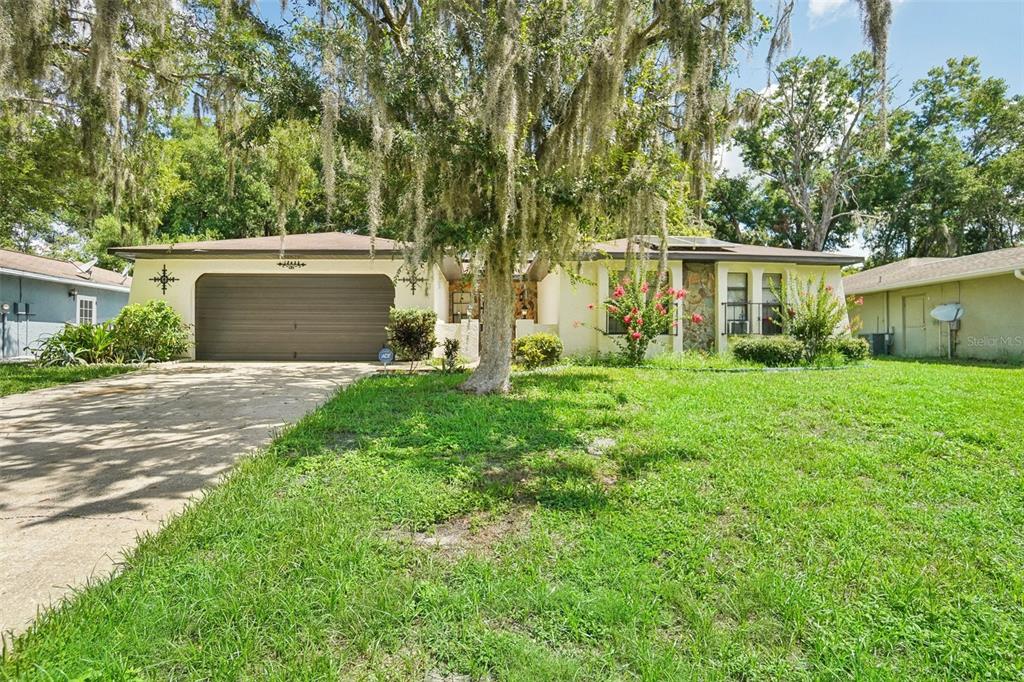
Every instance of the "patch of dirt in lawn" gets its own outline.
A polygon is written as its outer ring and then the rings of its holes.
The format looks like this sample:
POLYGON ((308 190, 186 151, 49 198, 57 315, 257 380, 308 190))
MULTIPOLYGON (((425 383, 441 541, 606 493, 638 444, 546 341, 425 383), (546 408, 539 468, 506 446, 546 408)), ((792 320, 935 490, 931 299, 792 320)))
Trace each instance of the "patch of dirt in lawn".
POLYGON ((531 480, 532 474, 526 467, 518 465, 510 467, 497 463, 486 464, 480 473, 479 480, 479 487, 484 488, 511 486, 518 486, 526 484, 531 480))
POLYGON ((614 438, 606 437, 599 437, 594 439, 588 444, 586 449, 587 453, 595 457, 604 455, 613 448, 614 448, 617 442, 614 438))
POLYGON ((414 531, 398 528, 389 529, 383 534, 390 539, 420 547, 435 550, 445 557, 457 558, 469 554, 484 556, 492 554, 496 545, 509 538, 525 534, 529 531, 533 508, 523 505, 517 505, 507 512, 499 515, 488 513, 481 513, 459 516, 437 525, 426 531, 414 531))
POLYGON ((433 670, 428 672, 425 678, 425 682, 472 682, 472 678, 468 675, 457 673, 443 673, 437 670, 433 670))
POLYGON ((750 526, 750 515, 748 509, 744 506, 735 507, 727 506, 715 515, 713 522, 719 538, 734 538, 742 540, 749 537, 751 531, 750 526))
POLYGON ((340 453, 358 449, 359 445, 358 439, 358 435, 352 432, 338 431, 330 435, 325 444, 328 449, 340 453))
MULTIPOLYGON (((429 657, 420 646, 405 643, 396 651, 376 650, 362 653, 354 660, 346 663, 346 668, 339 679, 344 681, 387 680, 395 679, 412 680, 425 680, 435 666, 429 657)), ((338 649, 344 649, 347 643, 336 636, 331 638, 331 645, 338 649)))

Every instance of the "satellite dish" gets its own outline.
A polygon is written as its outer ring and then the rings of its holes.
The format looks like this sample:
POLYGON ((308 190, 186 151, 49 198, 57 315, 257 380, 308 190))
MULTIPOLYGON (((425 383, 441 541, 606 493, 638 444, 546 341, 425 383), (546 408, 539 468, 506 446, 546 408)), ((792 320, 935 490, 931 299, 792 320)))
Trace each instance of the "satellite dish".
POLYGON ((930 313, 931 317, 941 322, 953 322, 961 319, 964 313, 964 309, 960 304, 953 303, 940 305, 932 309, 930 313))
POLYGON ((89 277, 92 269, 98 261, 98 258, 94 258, 90 261, 82 264, 73 262, 73 265, 78 269, 80 274, 89 277))

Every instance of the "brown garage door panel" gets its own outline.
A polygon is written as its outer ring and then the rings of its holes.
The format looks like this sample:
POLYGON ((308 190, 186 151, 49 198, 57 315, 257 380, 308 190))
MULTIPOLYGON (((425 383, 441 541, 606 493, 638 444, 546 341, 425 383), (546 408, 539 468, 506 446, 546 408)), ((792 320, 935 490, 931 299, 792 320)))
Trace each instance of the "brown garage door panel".
POLYGON ((385 275, 204 275, 196 282, 196 353, 199 360, 372 360, 385 341, 388 312, 394 301, 394 286, 385 275))

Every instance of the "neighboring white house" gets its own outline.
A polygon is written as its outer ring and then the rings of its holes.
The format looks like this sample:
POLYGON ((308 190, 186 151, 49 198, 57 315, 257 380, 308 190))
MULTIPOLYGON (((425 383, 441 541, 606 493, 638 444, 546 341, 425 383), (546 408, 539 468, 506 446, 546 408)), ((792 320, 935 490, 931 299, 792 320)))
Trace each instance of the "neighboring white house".
POLYGON ((28 356, 33 345, 42 338, 60 330, 67 323, 100 323, 116 317, 128 300, 132 278, 102 268, 0 249, 0 360, 28 356))
MULTIPOLYGON (((411 272, 404 263, 399 243, 376 238, 372 257, 369 237, 335 232, 117 248, 110 251, 136 262, 130 301, 140 302, 156 298, 166 299, 195 329, 195 357, 200 359, 337 360, 372 360, 384 342, 388 311, 391 306, 433 309, 438 314, 438 336, 461 338, 464 355, 476 356, 479 333, 479 311, 485 304, 460 261, 451 257, 427 271, 411 272)), ((773 283, 789 276, 824 278, 842 296, 841 267, 861 260, 845 255, 735 244, 700 237, 679 237, 669 240, 670 283, 690 292, 677 308, 678 333, 664 336, 651 352, 688 349, 725 350, 732 335, 777 333, 770 314, 774 306, 773 283), (704 321, 693 323, 695 312, 704 321)), ((560 335, 568 354, 614 350, 601 307, 625 261, 626 241, 620 240, 597 244, 575 264, 553 267, 538 259, 517 276, 515 289, 516 335, 547 331, 560 335)), ((649 258, 656 259, 657 247, 652 238, 641 238, 649 258)))

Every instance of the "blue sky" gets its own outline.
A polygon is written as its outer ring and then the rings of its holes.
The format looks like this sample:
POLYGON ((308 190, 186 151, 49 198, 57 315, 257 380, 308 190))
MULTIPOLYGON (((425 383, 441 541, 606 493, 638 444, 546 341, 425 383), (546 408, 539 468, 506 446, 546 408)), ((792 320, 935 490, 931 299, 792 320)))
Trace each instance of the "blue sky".
MULTIPOLYGON (((983 75, 1000 77, 1008 83, 1011 94, 1024 94, 1024 0, 895 0, 892 20, 889 55, 890 78, 899 83, 897 94, 905 98, 912 82, 925 76, 929 69, 942 64, 949 58, 970 55, 980 57, 983 75)), ((854 0, 800 0, 792 20, 793 43, 789 55, 815 56, 827 53, 843 59, 867 47, 862 35, 857 4, 854 0)), ((750 54, 742 58, 735 82, 738 87, 763 88, 767 79, 764 61, 767 45, 766 39, 750 54)), ((773 0, 755 2, 757 10, 774 17, 776 4, 773 0)))

